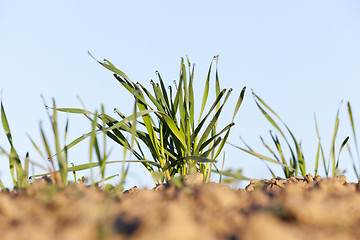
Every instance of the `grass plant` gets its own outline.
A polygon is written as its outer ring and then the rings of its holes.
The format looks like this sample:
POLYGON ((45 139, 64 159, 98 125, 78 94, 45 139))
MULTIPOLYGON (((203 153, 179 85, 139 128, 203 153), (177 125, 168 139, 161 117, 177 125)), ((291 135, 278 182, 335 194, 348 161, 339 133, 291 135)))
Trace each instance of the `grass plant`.
MULTIPOLYGON (((6 116, 5 111, 2 100, 1 98, 1 117, 2 125, 10 145, 10 153, 6 152, 1 146, 0 149, 1 153, 7 156, 9 160, 9 162, 10 172, 12 177, 13 183, 15 188, 25 188, 29 186, 28 176, 29 172, 29 153, 26 153, 26 156, 24 160, 24 167, 23 165, 13 143, 13 140, 9 124, 6 116)), ((0 180, 0 187, 4 190, 5 188, 2 182, 0 180)))
POLYGON ((354 120, 351 105, 349 101, 347 104, 347 106, 348 114, 353 137, 356 152, 356 156, 358 161, 358 166, 355 162, 354 157, 350 144, 347 144, 347 148, 352 162, 353 170, 358 180, 360 180, 359 172, 360 170, 360 157, 358 145, 355 128, 354 120))
MULTIPOLYGON (((121 120, 116 119, 104 113, 94 115, 85 109, 59 108, 55 110, 77 114, 93 115, 107 125, 100 128, 110 138, 133 154, 151 174, 156 184, 170 181, 176 174, 181 176, 198 172, 203 174, 204 182, 209 181, 214 164, 222 151, 231 129, 234 125, 234 119, 242 102, 246 87, 243 88, 238 98, 231 121, 225 127, 218 129, 218 123, 220 115, 233 89, 220 89, 219 77, 217 68, 218 56, 216 56, 215 91, 216 96, 209 109, 205 110, 207 106, 213 62, 211 62, 205 84, 200 113, 197 121, 195 114, 194 79, 194 67, 188 59, 181 59, 180 76, 175 88, 169 86, 167 90, 159 72, 156 71, 159 83, 152 82, 152 93, 139 82, 135 83, 123 72, 114 66, 110 61, 98 62, 103 66, 113 72, 114 76, 125 89, 132 94, 135 100, 135 117, 125 117, 119 110, 115 109, 121 120), (136 148, 125 138, 124 134, 130 134, 136 144, 136 148), (150 154, 152 161, 146 154, 147 150, 150 154)), ((79 138, 67 147, 70 148, 84 139, 79 138)))
MULTIPOLYGON (((57 121, 57 113, 58 111, 54 99, 52 108, 44 104, 48 110, 51 109, 54 113, 48 115, 52 126, 55 143, 55 154, 51 151, 49 142, 41 125, 40 126, 40 130, 46 154, 41 151, 39 146, 29 137, 32 143, 35 148, 45 161, 46 165, 47 173, 44 173, 31 176, 33 178, 44 176, 50 174, 57 176, 56 172, 60 174, 60 182, 55 178, 58 184, 65 186, 69 183, 67 178, 68 172, 73 172, 74 176, 74 182, 84 183, 86 180, 84 177, 79 179, 76 178, 76 172, 90 169, 91 173, 91 184, 105 186, 104 182, 120 175, 118 174, 106 177, 105 174, 105 165, 113 163, 117 163, 121 162, 124 163, 124 161, 107 161, 110 155, 111 151, 107 152, 106 147, 107 145, 105 136, 103 140, 102 148, 101 148, 96 136, 99 132, 103 131, 106 135, 106 130, 104 127, 105 123, 101 124, 97 123, 97 113, 93 114, 95 116, 93 120, 89 117, 91 121, 91 131, 87 134, 84 135, 67 145, 63 146, 60 145, 59 137, 59 133, 57 121), (89 155, 89 163, 77 165, 71 164, 72 166, 68 166, 68 149, 80 141, 90 136, 89 155), (92 170, 95 166, 100 168, 100 181, 95 182, 96 177, 93 176, 92 170), (98 161, 93 162, 93 155, 94 151, 98 161)), ((119 186, 123 186, 129 168, 122 167, 121 180, 119 186)), ((64 144, 66 142, 69 123, 67 120, 64 133, 64 144)), ((104 107, 102 104, 101 109, 102 113, 104 113, 104 107)), ((124 157, 126 154, 126 148, 124 151, 124 157)))
MULTIPOLYGON (((258 96, 253 92, 252 92, 256 105, 265 117, 276 130, 278 134, 274 133, 270 130, 270 136, 275 147, 271 148, 261 136, 260 138, 262 143, 271 155, 271 157, 261 154, 260 154, 254 150, 244 142, 246 149, 232 144, 231 145, 264 161, 274 163, 282 166, 283 172, 286 179, 293 175, 297 176, 299 173, 304 177, 307 173, 305 163, 305 159, 301 145, 295 137, 291 130, 289 128, 274 110, 268 105, 258 96), (285 149, 282 145, 278 136, 279 133, 286 145, 285 149), (277 119, 285 127, 286 131, 284 131, 280 128, 280 124, 275 120, 277 119), (287 139, 285 133, 287 132, 291 137, 291 141, 287 139), (286 151, 290 153, 290 156, 286 157, 286 151)), ((315 119, 315 123, 318 140, 317 152, 315 160, 315 175, 319 174, 318 173, 319 159, 321 155, 326 176, 329 177, 330 167, 331 162, 332 176, 336 176, 340 173, 339 168, 339 161, 341 152, 349 139, 347 136, 343 141, 336 156, 335 143, 337 136, 339 125, 339 108, 336 117, 335 123, 328 161, 326 161, 317 123, 316 116, 315 119)), ((274 178, 277 177, 269 166, 266 165, 274 178)))
MULTIPOLYGON (((255 102, 257 106, 265 117, 272 125, 280 135, 286 143, 286 147, 290 153, 290 157, 288 158, 285 157, 285 150, 281 143, 277 134, 270 131, 270 135, 273 142, 275 146, 275 151, 266 143, 262 137, 260 137, 262 143, 272 156, 273 157, 268 157, 264 155, 258 153, 245 143, 246 148, 239 147, 232 144, 231 145, 262 160, 281 165, 284 173, 284 177, 288 178, 293 175, 298 175, 299 171, 304 177, 306 174, 306 170, 304 156, 301 146, 293 134, 288 127, 282 120, 277 113, 258 96, 253 92, 252 92, 255 102), (285 134, 285 131, 282 130, 279 123, 278 123, 273 119, 278 119, 284 126, 286 130, 290 135, 292 141, 289 141, 285 134), (268 113, 270 112, 273 116, 268 113)), ((273 177, 277 177, 276 176, 269 166, 268 168, 273 176, 273 177)))
POLYGON ((340 174, 339 166, 340 156, 341 153, 343 149, 347 143, 349 139, 349 136, 345 138, 340 146, 338 153, 336 158, 336 150, 335 148, 339 125, 340 121, 339 116, 340 107, 339 107, 336 115, 333 133, 331 143, 329 154, 329 157, 327 163, 326 161, 323 148, 322 145, 317 122, 316 117, 314 114, 315 124, 316 130, 318 138, 318 144, 316 157, 315 162, 315 174, 316 176, 318 172, 318 168, 320 153, 321 155, 324 169, 326 177, 328 177, 330 172, 330 163, 331 165, 331 172, 333 177, 340 174))

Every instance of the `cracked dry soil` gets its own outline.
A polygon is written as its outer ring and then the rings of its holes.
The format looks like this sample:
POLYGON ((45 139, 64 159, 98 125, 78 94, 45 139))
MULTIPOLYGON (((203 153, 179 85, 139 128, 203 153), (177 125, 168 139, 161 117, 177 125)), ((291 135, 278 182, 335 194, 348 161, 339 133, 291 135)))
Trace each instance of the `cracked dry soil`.
POLYGON ((75 185, 61 189, 52 184, 34 184, 24 192, 0 192, 0 239, 54 240, 91 239, 215 239, 328 239, 360 239, 360 184, 346 182, 346 176, 326 179, 309 175, 303 179, 291 178, 287 180, 278 180, 274 179, 262 181, 254 180, 244 189, 235 190, 225 185, 212 183, 204 184, 189 184, 181 189, 172 184, 159 186, 151 190, 147 189, 140 190, 135 187, 123 193, 116 194, 102 191, 94 187, 75 185))

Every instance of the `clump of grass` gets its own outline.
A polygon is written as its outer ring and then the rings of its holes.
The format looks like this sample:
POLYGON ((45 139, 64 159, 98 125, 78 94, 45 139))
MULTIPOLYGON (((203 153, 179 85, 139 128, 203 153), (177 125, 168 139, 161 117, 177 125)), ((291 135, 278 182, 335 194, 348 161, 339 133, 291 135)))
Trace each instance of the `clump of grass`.
MULTIPOLYGON (((258 96, 253 92, 252 92, 255 102, 257 106, 265 117, 272 125, 284 140, 288 149, 290 153, 290 157, 288 158, 285 157, 285 150, 282 145, 277 134, 270 131, 270 135, 275 146, 275 151, 265 141, 261 136, 260 138, 262 143, 269 152, 271 153, 272 157, 268 157, 264 155, 258 153, 245 143, 246 148, 239 147, 232 144, 231 145, 237 148, 262 160, 281 165, 284 173, 285 177, 288 178, 293 175, 298 175, 299 169, 302 176, 306 176, 306 170, 304 156, 301 146, 293 134, 288 127, 282 120, 276 112, 271 108, 258 96), (280 126, 274 119, 274 117, 281 122, 284 126, 286 130, 290 135, 292 141, 289 141, 280 126), (268 112, 268 111, 274 116, 273 118, 268 112)), ((276 177, 274 173, 269 166, 267 166, 269 170, 274 178, 276 177)))
MULTIPOLYGON (((271 148, 262 137, 260 137, 261 141, 264 146, 270 153, 272 157, 270 157, 260 154, 254 150, 244 142, 246 149, 232 144, 231 145, 264 161, 274 163, 282 166, 283 171, 285 178, 295 175, 296 177, 299 173, 303 176, 305 176, 307 172, 305 167, 306 163, 301 145, 297 140, 292 132, 275 111, 253 92, 252 93, 258 107, 262 113, 276 130, 279 133, 277 134, 270 131, 270 135, 275 148, 271 148), (285 149, 281 144, 278 134, 279 134, 286 144, 286 148, 291 155, 286 157, 285 153, 285 149), (291 137, 291 141, 287 139, 284 131, 280 128, 280 124, 275 119, 279 120, 291 137)), ((330 162, 332 167, 332 176, 335 176, 339 174, 339 162, 340 154, 350 137, 345 138, 340 147, 337 159, 336 156, 335 145, 339 124, 339 109, 336 116, 336 117, 328 162, 326 161, 319 133, 317 122, 315 116, 315 123, 318 139, 317 154, 315 160, 315 175, 317 175, 320 155, 321 155, 326 176, 328 177, 330 170, 330 162)), ((267 165, 268 168, 274 178, 277 177, 269 166, 267 165)))
MULTIPOLYGON (((1 99, 1 117, 2 125, 10 145, 10 153, 6 152, 1 146, 0 148, 0 152, 8 157, 9 161, 10 172, 12 177, 13 183, 15 188, 25 188, 29 186, 28 176, 29 170, 29 153, 26 153, 26 156, 24 160, 24 167, 17 152, 14 146, 9 124, 6 116, 5 111, 3 104, 1 99)), ((5 188, 2 182, 0 180, 0 185, 1 189, 5 190, 5 188)))
MULTIPOLYGON (((93 115, 106 124, 106 128, 102 125, 101 130, 115 142, 131 152, 144 166, 151 174, 156 184, 170 181, 177 175, 181 176, 198 172, 203 174, 204 182, 209 181, 211 172, 221 172, 212 169, 217 158, 222 151, 231 129, 234 125, 234 119, 242 102, 246 87, 243 88, 238 98, 231 121, 225 127, 218 129, 218 122, 222 111, 233 89, 220 89, 219 77, 217 68, 218 56, 216 56, 215 91, 216 96, 206 113, 205 109, 208 99, 213 62, 211 62, 205 84, 200 113, 197 121, 195 114, 194 79, 194 67, 187 57, 186 62, 182 57, 180 68, 180 76, 175 88, 171 87, 166 88, 159 72, 156 71, 159 83, 152 82, 152 93, 139 82, 135 83, 124 73, 113 65, 110 61, 98 62, 103 66, 113 72, 114 76, 125 89, 132 94, 135 100, 134 114, 126 118, 118 109, 114 110, 122 120, 115 119, 104 113, 99 115, 91 113, 84 109, 76 109, 64 108, 55 110, 66 112, 81 114, 86 116, 93 115), (136 142, 136 148, 126 139, 124 134, 130 134, 132 142, 136 142), (151 156, 147 156, 145 150, 149 152, 151 156)), ((83 140, 79 138, 67 147, 71 147, 83 140)))
POLYGON ((348 114, 350 122, 352 132, 356 151, 356 156, 358 160, 358 168, 357 165, 355 162, 351 147, 349 146, 351 145, 347 144, 347 147, 350 157, 351 158, 354 172, 358 180, 360 180, 359 169, 360 171, 360 157, 358 145, 356 136, 355 127, 352 110, 350 102, 348 102, 347 105, 348 114))
MULTIPOLYGON (((106 147, 106 139, 104 136, 102 150, 95 135, 103 130, 106 135, 106 131, 104 128, 105 123, 99 125, 95 116, 93 120, 89 117, 91 121, 91 131, 87 134, 84 135, 67 145, 63 146, 60 145, 57 115, 58 108, 57 108, 54 100, 52 108, 45 104, 47 110, 52 109, 53 113, 52 115, 47 112, 51 123, 55 142, 55 154, 51 151, 49 142, 41 125, 40 126, 40 130, 46 154, 41 151, 39 146, 29 137, 33 145, 44 160, 47 166, 48 173, 45 173, 31 176, 31 178, 39 177, 50 174, 53 175, 57 184, 64 186, 72 183, 68 180, 67 176, 69 172, 73 172, 74 178, 74 183, 78 182, 83 184, 88 180, 84 177, 77 179, 75 172, 90 169, 91 173, 91 185, 104 186, 104 182, 120 175, 118 174, 106 177, 105 174, 105 166, 106 164, 122 162, 124 161, 107 161, 111 152, 107 152, 106 147), (90 136, 89 155, 89 163, 77 165, 71 164, 73 166, 68 166, 68 149, 80 141, 90 136), (100 169, 101 180, 96 182, 92 172, 93 167, 99 167, 100 169), (93 152, 95 152, 97 158, 97 162, 93 162, 93 152), (59 172, 60 179, 55 178, 59 172)), ((123 167, 121 181, 118 185, 121 186, 125 183, 125 178, 128 172, 128 168, 123 167)), ((67 119, 64 134, 64 143, 66 143, 69 123, 67 119)), ((104 105, 101 106, 102 113, 104 113, 104 105)), ((97 116, 97 112, 93 115, 97 116)), ((126 151, 124 151, 125 156, 126 151)))
POLYGON ((318 144, 316 157, 315 162, 315 175, 317 175, 318 171, 318 167, 320 154, 321 154, 324 170, 327 178, 329 176, 330 170, 330 164, 331 162, 332 175, 333 177, 340 174, 339 165, 340 155, 343 149, 347 143, 349 139, 349 137, 345 138, 340 146, 338 153, 336 158, 336 151, 335 146, 336 146, 335 142, 337 137, 340 120, 339 117, 340 106, 339 108, 336 115, 333 133, 329 154, 329 157, 327 163, 326 161, 323 148, 322 145, 317 122, 316 117, 314 114, 315 124, 316 130, 318 138, 318 144))

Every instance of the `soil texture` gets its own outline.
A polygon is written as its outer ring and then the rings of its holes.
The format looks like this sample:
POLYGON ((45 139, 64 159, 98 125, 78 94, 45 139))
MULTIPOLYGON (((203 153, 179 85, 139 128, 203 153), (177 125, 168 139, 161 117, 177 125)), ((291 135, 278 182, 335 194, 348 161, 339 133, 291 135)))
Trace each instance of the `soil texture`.
POLYGON ((360 183, 347 183, 345 176, 323 179, 319 176, 308 175, 302 179, 294 177, 288 179, 254 180, 244 189, 233 190, 228 186, 214 183, 200 184, 196 178, 184 179, 183 186, 179 187, 174 184, 159 185, 153 189, 139 189, 135 187, 125 192, 114 193, 78 184, 61 188, 42 179, 34 182, 28 189, 0 193, 0 239, 9 240, 27 239, 32 240, 114 239, 134 239, 138 240, 159 239, 227 239, 231 240, 242 239, 272 239, 276 240, 287 239, 350 239, 360 239, 360 183))

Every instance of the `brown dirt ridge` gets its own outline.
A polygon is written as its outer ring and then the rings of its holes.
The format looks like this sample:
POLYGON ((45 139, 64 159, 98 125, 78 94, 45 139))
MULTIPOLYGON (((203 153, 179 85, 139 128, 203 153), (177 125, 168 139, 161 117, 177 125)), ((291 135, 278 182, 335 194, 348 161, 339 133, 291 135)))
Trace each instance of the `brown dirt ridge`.
POLYGON ((241 239, 280 239, 360 239, 360 183, 347 183, 345 175, 332 178, 313 177, 309 174, 305 178, 290 177, 290 179, 252 180, 246 188, 235 190, 225 185, 213 183, 202 184, 192 181, 184 182, 184 186, 180 187, 173 184, 160 185, 151 190, 147 189, 140 190, 135 187, 123 193, 113 193, 78 184, 62 188, 44 181, 37 181, 25 190, 0 193, 0 239, 54 240, 97 239, 135 239, 139 240, 154 239, 224 239, 232 240, 241 239))

